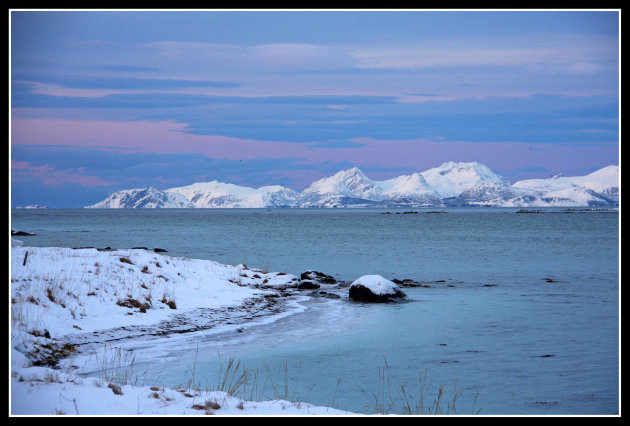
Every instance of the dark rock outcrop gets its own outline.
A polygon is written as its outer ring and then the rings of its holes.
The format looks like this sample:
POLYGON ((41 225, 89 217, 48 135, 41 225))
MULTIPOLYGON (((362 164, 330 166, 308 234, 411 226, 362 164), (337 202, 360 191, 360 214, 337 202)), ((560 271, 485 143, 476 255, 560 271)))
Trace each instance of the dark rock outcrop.
POLYGON ((317 282, 321 284, 334 284, 338 281, 334 277, 317 271, 308 270, 304 272, 300 275, 300 279, 304 281, 304 280, 308 280, 317 282))
POLYGON ((357 301, 371 302, 375 302, 379 303, 388 302, 397 299, 403 298, 406 296, 403 292, 399 290, 394 293, 388 294, 376 294, 368 288, 361 285, 352 285, 349 290, 349 295, 350 299, 357 301))
POLYGON ((25 231, 21 231, 11 230, 11 236, 36 236, 36 234, 27 232, 25 231))
POLYGON ((311 289, 316 289, 320 288, 320 284, 317 283, 311 280, 303 280, 295 287, 300 290, 311 289))

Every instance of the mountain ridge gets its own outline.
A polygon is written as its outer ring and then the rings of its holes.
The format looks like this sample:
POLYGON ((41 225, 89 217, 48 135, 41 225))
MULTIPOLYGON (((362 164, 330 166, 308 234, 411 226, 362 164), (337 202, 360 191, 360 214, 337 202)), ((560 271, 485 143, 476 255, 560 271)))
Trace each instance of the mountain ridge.
POLYGON ((313 182, 301 192, 278 185, 273 185, 256 188, 241 186, 216 180, 161 190, 153 187, 122 190, 112 193, 108 198, 85 208, 256 208, 277 207, 296 208, 319 207, 331 208, 344 207, 404 207, 491 206, 500 207, 607 206, 619 204, 619 166, 610 165, 583 176, 566 177, 557 174, 550 178, 521 180, 510 185, 507 179, 484 165, 476 162, 447 162, 438 167, 382 181, 371 180, 357 167, 341 171, 313 182))

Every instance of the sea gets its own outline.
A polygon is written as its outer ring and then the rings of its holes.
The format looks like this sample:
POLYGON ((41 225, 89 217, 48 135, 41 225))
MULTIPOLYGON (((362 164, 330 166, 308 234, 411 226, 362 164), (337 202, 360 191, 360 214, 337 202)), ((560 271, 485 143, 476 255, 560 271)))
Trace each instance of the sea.
POLYGON ((342 298, 314 297, 305 293, 284 316, 223 333, 202 332, 137 343, 134 368, 142 384, 219 389, 234 388, 236 396, 256 400, 282 399, 368 414, 547 415, 616 415, 620 413, 620 222, 619 209, 555 208, 528 209, 497 208, 339 209, 12 209, 11 228, 37 234, 18 238, 30 246, 125 248, 140 246, 166 249, 169 255, 213 260, 224 263, 298 275, 305 270, 318 270, 345 282, 376 273, 388 279, 413 279, 424 286, 402 289, 407 295, 405 302, 381 304, 353 302, 340 290, 342 298))

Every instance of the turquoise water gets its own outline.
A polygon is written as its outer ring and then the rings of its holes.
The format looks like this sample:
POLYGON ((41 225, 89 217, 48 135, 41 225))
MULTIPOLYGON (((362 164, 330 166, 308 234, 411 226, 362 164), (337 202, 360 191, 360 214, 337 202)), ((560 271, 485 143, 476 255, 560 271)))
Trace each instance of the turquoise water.
POLYGON ((242 389, 260 398, 279 396, 365 413, 380 411, 405 413, 400 390, 403 385, 413 412, 417 412, 419 377, 425 378, 424 405, 427 409, 436 397, 439 386, 444 385, 443 413, 456 394, 456 413, 462 414, 569 414, 617 414, 619 401, 619 215, 611 212, 562 212, 558 209, 539 214, 517 214, 518 209, 418 209, 419 214, 395 214, 397 210, 344 209, 284 210, 12 210, 12 228, 37 233, 35 237, 20 237, 26 245, 123 248, 141 246, 166 248, 171 255, 201 258, 296 274, 313 268, 349 281, 366 274, 439 282, 428 288, 405 289, 411 301, 393 305, 369 305, 342 300, 314 299, 304 303, 306 310, 265 326, 247 328, 241 333, 193 336, 153 358, 143 356, 138 368, 146 370, 145 380, 171 385, 187 383, 194 367, 195 381, 215 388, 221 367, 232 356, 257 374, 256 389, 242 389))

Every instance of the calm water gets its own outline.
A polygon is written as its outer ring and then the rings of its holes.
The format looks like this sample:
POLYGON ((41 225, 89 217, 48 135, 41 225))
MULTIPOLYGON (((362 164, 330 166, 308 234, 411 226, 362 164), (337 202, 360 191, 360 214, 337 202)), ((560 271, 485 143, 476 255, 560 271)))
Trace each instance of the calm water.
POLYGON ((572 213, 516 214, 517 209, 416 209, 420 214, 394 214, 403 210, 342 209, 338 210, 12 210, 12 228, 37 233, 35 237, 19 237, 26 245, 125 248, 136 246, 167 248, 170 255, 208 259, 297 274, 310 268, 350 281, 365 274, 430 281, 445 280, 428 288, 406 289, 410 302, 392 305, 355 304, 346 300, 314 299, 302 304, 308 309, 269 325, 248 327, 243 333, 181 336, 177 344, 147 343, 139 357, 138 369, 147 369, 146 381, 175 386, 188 382, 194 369, 195 381, 216 388, 221 367, 232 356, 257 374, 256 386, 247 392, 265 399, 275 395, 371 414, 384 405, 387 411, 402 412, 400 389, 403 385, 414 412, 421 378, 425 376, 424 408, 434 400, 440 385, 444 386, 443 410, 457 392, 456 412, 490 414, 614 414, 618 413, 619 361, 619 217, 617 213, 572 213))

